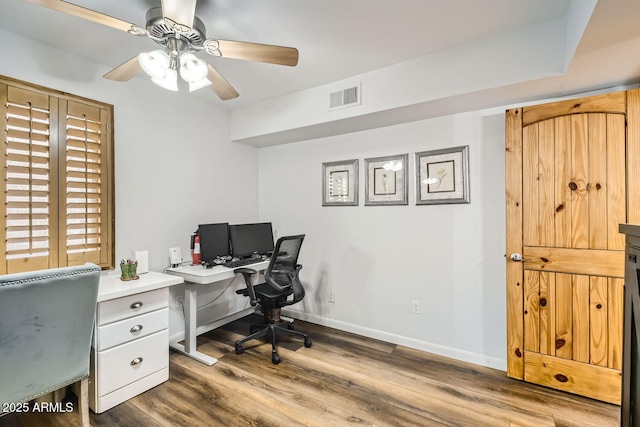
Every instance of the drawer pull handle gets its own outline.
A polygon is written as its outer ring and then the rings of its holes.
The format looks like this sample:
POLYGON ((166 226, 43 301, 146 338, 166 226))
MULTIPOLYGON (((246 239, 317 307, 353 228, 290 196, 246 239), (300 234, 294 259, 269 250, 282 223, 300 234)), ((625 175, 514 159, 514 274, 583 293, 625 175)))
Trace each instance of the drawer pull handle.
POLYGON ((130 332, 133 333, 137 332, 143 329, 143 326, 141 325, 136 325, 130 329, 130 332))
POLYGON ((130 362, 131 367, 139 364, 142 363, 143 359, 142 357, 138 357, 134 359, 130 362))
POLYGON ((140 308, 143 304, 144 303, 137 301, 139 302, 135 302, 130 305, 131 310, 132 309, 135 309, 140 308))

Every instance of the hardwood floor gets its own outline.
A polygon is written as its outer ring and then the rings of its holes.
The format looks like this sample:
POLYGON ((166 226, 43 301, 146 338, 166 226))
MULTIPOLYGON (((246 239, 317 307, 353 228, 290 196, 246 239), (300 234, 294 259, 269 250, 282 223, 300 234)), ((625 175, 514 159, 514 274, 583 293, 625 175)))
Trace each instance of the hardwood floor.
MULTIPOLYGON (((270 345, 260 341, 249 342, 243 355, 235 355, 233 343, 248 332, 249 319, 245 318, 198 337, 199 350, 220 359, 216 365, 209 367, 180 354, 170 352, 170 380, 100 415, 91 413, 92 426, 327 426, 412 426, 597 427, 619 426, 619 407, 510 379, 502 372, 296 320, 296 329, 308 333, 314 342, 312 348, 306 348, 297 339, 282 337, 278 350, 283 361, 278 365, 271 364, 270 345)), ((53 414, 13 414, 0 418, 0 427, 61 426, 80 425, 77 410, 73 413, 53 414)))

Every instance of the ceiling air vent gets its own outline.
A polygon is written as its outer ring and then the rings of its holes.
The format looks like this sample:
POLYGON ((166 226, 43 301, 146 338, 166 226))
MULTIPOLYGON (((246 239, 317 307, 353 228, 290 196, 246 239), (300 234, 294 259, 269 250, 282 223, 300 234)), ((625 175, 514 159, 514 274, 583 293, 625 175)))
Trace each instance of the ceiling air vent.
POLYGON ((329 110, 334 110, 357 105, 361 105, 361 89, 360 84, 340 91, 331 93, 329 96, 329 110))

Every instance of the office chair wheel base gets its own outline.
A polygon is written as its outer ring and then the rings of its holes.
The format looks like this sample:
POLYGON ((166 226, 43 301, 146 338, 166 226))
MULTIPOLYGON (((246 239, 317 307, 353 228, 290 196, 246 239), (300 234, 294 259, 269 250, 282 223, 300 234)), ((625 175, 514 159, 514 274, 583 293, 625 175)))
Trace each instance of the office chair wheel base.
POLYGON ((310 338, 306 337, 304 341, 304 345, 307 349, 308 348, 312 346, 312 342, 310 338))
POLYGON ((295 330, 295 326, 291 323, 288 323, 287 325, 287 329, 292 330, 292 331, 295 330))
POLYGON ((272 356, 272 363, 275 364, 279 364, 281 362, 281 358, 280 357, 277 353, 273 353, 272 356))
POLYGON ((241 345, 237 345, 236 343, 235 348, 235 350, 236 354, 240 354, 244 353, 244 349, 241 345))

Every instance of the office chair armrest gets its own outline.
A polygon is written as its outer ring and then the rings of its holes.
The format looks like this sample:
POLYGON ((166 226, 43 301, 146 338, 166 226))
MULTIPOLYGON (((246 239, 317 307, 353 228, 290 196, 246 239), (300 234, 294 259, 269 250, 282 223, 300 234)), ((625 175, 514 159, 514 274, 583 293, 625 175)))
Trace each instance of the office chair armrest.
POLYGON ((255 269, 244 267, 240 268, 236 268, 234 271, 234 273, 238 274, 242 274, 243 276, 247 275, 251 276, 255 274, 257 274, 257 272, 255 269))
POLYGON ((247 289, 242 289, 235 292, 239 294, 244 294, 244 291, 246 291, 250 299, 250 306, 257 306, 257 301, 253 285, 252 277, 257 274, 256 270, 249 268, 238 268, 233 271, 237 274, 241 274, 244 278, 247 289))

